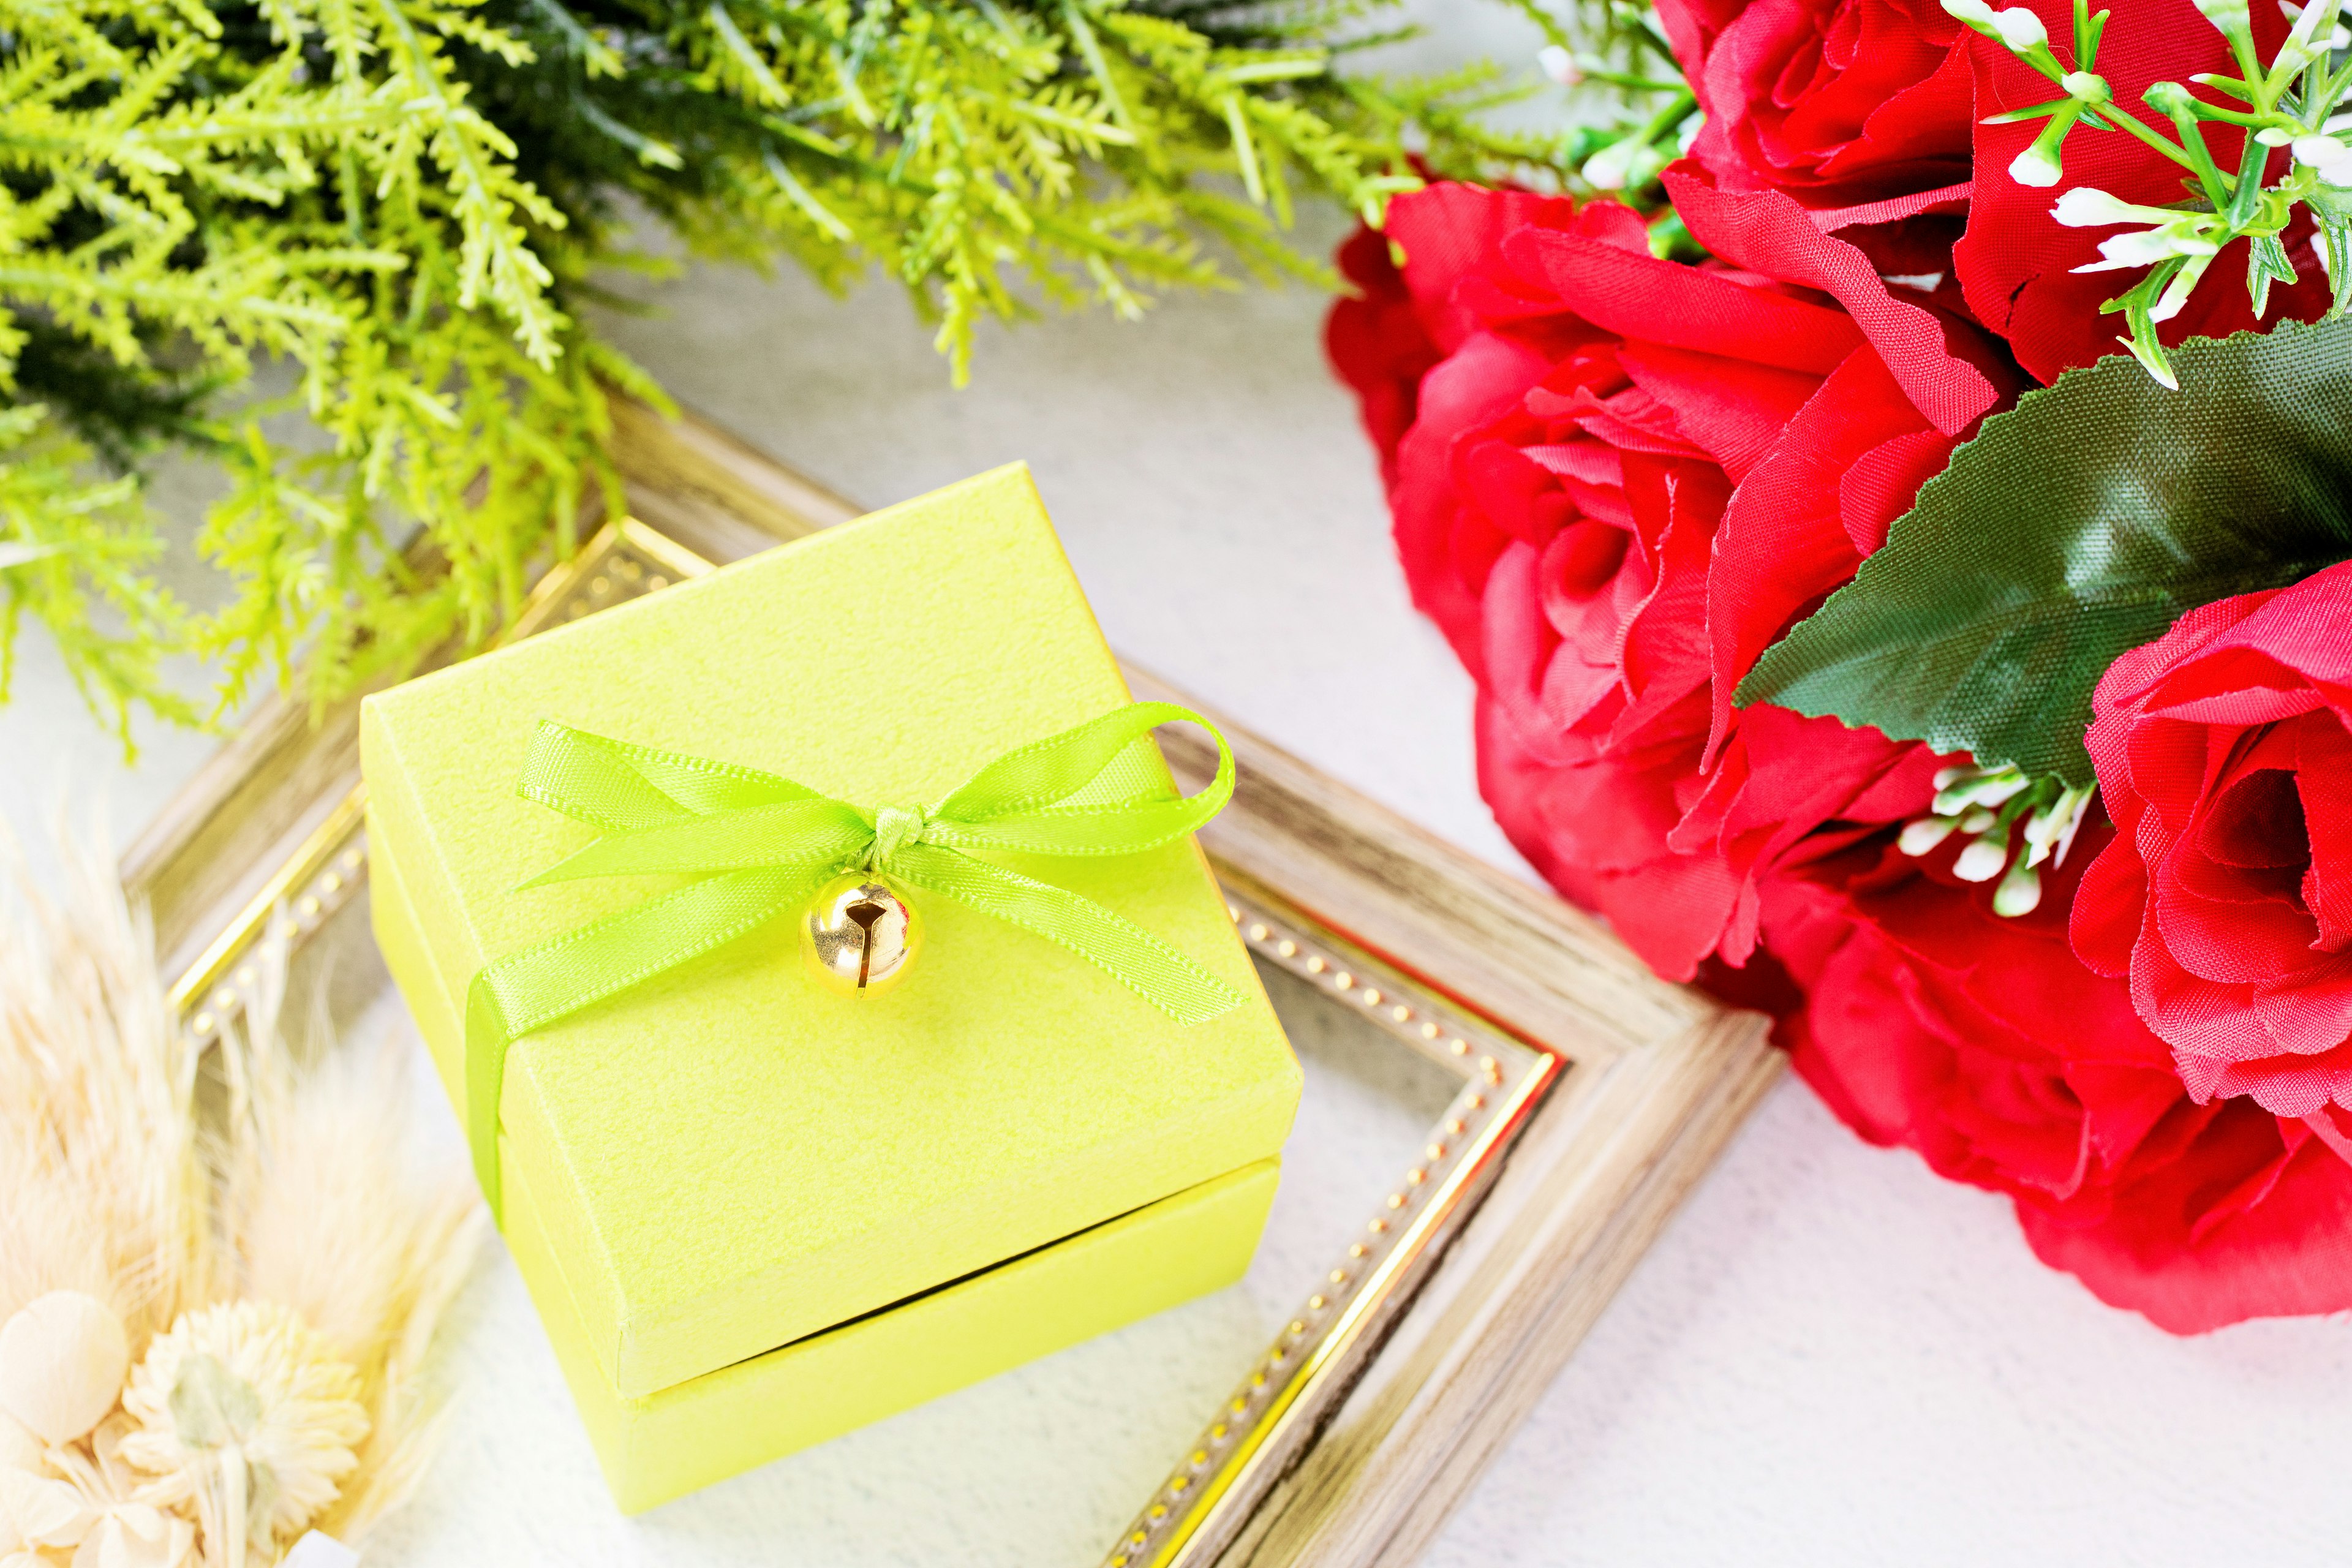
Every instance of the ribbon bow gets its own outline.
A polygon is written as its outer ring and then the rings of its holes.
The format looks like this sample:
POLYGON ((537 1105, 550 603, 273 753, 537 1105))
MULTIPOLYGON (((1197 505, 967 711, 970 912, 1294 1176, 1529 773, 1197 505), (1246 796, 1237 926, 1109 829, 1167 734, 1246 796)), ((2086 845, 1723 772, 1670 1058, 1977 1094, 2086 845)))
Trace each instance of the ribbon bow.
POLYGON ((525 886, 595 877, 687 873, 698 879, 685 887, 498 960, 477 973, 468 990, 466 1053, 467 1130, 477 1175, 495 1217, 500 1211, 497 1136, 505 1058, 510 1042, 715 948, 803 903, 831 875, 857 867, 949 898, 1052 940, 1096 965, 1181 1023, 1195 1024, 1239 1005, 1241 994, 1166 942, 1084 897, 977 858, 971 851, 1082 856, 1129 855, 1171 842, 1202 827, 1231 798, 1235 773, 1231 749, 1202 716, 1171 703, 1135 703, 995 759, 932 806, 884 805, 870 813, 772 773, 626 743, 544 721, 535 735, 518 793, 603 830, 603 836, 525 886), (1155 752, 1137 744, 1157 725, 1182 720, 1206 728, 1220 747, 1217 774, 1197 795, 1171 796, 1155 752))

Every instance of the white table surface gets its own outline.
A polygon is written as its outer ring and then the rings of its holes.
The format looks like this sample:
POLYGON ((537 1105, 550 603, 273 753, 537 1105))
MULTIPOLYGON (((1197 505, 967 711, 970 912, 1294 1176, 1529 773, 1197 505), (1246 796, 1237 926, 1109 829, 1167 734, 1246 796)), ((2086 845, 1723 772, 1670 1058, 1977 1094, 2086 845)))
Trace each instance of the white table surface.
MULTIPOLYGON (((1433 1568, 1564 1568, 1564 1564, 2319 1563, 2352 1560, 2352 1338, 2343 1319, 2256 1323, 2183 1341, 2105 1307, 2030 1257, 2002 1199, 1937 1181, 1913 1156, 1863 1146, 1792 1080, 1774 1092, 1653 1251, 1425 1560, 1433 1568)), ((854 498, 889 503, 1007 459, 1029 461, 1114 645, 1255 728, 1477 853, 1516 865, 1474 793, 1465 680, 1433 630, 1411 613, 1391 557, 1370 455, 1319 355, 1321 299, 1303 290, 1172 300, 1139 326, 1090 315, 984 332, 973 388, 956 393, 902 300, 883 287, 835 302, 800 280, 700 270, 654 292, 664 314, 611 323, 612 333, 689 405, 854 498)), ((43 837, 61 794, 97 803, 120 838, 135 830, 208 750, 203 738, 146 731, 137 767, 87 718, 37 633, 24 639, 13 702, 0 716, 0 811, 49 874, 43 837)), ((814 1517, 886 1477, 853 1463, 856 1436, 793 1461, 812 1531, 774 1533, 726 1489, 599 1533, 595 1560, 635 1561, 627 1543, 667 1542, 663 1561, 737 1560, 721 1540, 777 1563, 937 1560, 933 1544, 829 1535, 814 1517)), ((379 1549, 382 1563, 581 1562, 520 1529, 499 1542, 455 1540, 432 1499, 379 1549)), ((1021 1434, 991 1394, 911 1415, 977 1466, 1021 1434), (960 1433, 961 1408, 998 1424, 960 1433)), ((528 1310, 496 1269, 468 1310, 476 1324, 528 1310)), ((1122 1401, 1110 1390, 1088 1409, 1033 1411, 1039 1433, 1072 1419, 1111 1429, 1122 1401)), ((560 1400, 509 1429, 579 1443, 560 1400)), ((436 1486, 467 1493, 466 1432, 494 1428, 461 1415, 460 1448, 436 1486)), ((204 487, 184 480, 166 498, 184 510, 204 487)))

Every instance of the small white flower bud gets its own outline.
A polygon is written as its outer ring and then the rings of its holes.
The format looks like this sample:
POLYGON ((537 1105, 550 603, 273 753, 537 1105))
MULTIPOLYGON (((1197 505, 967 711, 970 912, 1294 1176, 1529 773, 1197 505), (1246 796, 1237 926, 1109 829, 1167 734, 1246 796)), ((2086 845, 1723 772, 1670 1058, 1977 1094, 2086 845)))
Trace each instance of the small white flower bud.
POLYGON ((2008 170, 2010 177, 2019 184, 2034 187, 2047 187, 2056 185, 2063 175, 2063 168, 2058 159, 2037 142, 2029 146, 2013 160, 2008 170))
POLYGON ((1898 837, 1897 847, 1901 853, 1916 858, 1928 853, 1943 841, 1958 825, 1956 818, 1931 815, 1914 819, 1906 823, 1898 837))
POLYGON ((2111 236, 2099 243, 2099 252, 2108 268, 2126 268, 2150 266, 2184 252, 2173 238, 2161 230, 2151 229, 2111 236))
POLYGON ((1585 80, 1585 72, 1570 49, 1555 45, 1544 47, 1538 54, 1538 62, 1544 74, 1559 85, 1565 87, 1574 87, 1585 80))
MULTIPOLYGON (((2002 43, 2014 52, 2022 53, 2034 47, 2047 44, 2048 37, 2044 25, 2034 13, 2021 6, 2005 9, 1990 16, 1990 25, 2002 43)), ((2243 0, 2240 0, 2239 8, 2242 16, 2244 12, 2243 0)))
POLYGON ((2064 226, 2091 226, 2161 221, 2169 215, 2128 203, 2097 187, 2076 186, 2063 193, 2051 211, 2055 221, 2064 226))
POLYGON ((2006 834, 1996 836, 1988 834, 1978 837, 1960 852, 1953 867, 1954 875, 1963 880, 1974 882, 1988 881, 2000 875, 2008 864, 2010 856, 2006 834))
POLYGON ((2352 149, 2333 136, 2306 134, 2294 139, 2292 145, 2296 162, 2313 168, 2330 184, 2352 184, 2352 149))
POLYGON ((1969 834, 1980 834, 1991 827, 1998 819, 1996 812, 1980 808, 1970 812, 1960 820, 1960 830, 1969 834))
POLYGON ((1979 30, 1990 30, 1993 25, 1993 13, 1985 0, 1941 0, 1942 8, 1948 15, 1964 24, 1979 30))
POLYGON ((2021 859, 2009 872, 1997 889, 1992 903, 1994 912, 2000 916, 2012 918, 2031 912, 2040 902, 2042 889, 2039 873, 2021 859))

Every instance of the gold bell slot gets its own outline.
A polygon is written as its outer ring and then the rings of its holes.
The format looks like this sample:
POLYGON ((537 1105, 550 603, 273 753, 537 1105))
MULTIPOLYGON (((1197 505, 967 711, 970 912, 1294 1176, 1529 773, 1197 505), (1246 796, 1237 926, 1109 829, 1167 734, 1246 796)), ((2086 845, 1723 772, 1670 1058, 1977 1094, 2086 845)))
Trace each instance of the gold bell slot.
POLYGON ((884 906, 877 902, 866 900, 853 904, 845 911, 845 917, 859 926, 862 935, 861 956, 856 985, 861 990, 867 986, 875 938, 875 927, 887 912, 884 906))

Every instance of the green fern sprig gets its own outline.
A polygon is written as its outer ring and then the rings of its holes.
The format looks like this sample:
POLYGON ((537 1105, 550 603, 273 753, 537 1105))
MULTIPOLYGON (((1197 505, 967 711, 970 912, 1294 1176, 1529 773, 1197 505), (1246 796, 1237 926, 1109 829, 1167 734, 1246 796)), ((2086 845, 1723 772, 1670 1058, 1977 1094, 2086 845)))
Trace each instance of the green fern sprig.
POLYGON ((42 404, 23 404, 0 411, 0 700, 11 689, 16 631, 27 616, 48 626, 68 670, 91 707, 126 731, 135 704, 177 722, 195 722, 202 711, 173 692, 162 678, 161 658, 184 634, 185 613, 147 574, 158 549, 153 535, 136 527, 137 485, 131 479, 91 479, 89 449, 59 433, 42 404), (112 619, 120 629, 101 630, 100 620, 112 619))
POLYGON ((1226 286, 1234 275, 1325 277, 1282 237, 1299 199, 1316 191, 1368 215, 1417 180, 1412 157, 1454 174, 1547 174, 1541 146, 1482 128, 1491 77, 1389 86, 1332 69, 1368 13, 1352 0, 1224 5, 1163 0, 0 0, 0 390, 15 399, 0 432, 0 572, 10 635, 21 616, 44 622, 101 710, 196 716, 157 676, 166 653, 193 651, 213 661, 222 708, 306 661, 314 701, 404 672, 433 649, 478 643, 518 606, 530 562, 573 549, 583 496, 618 486, 604 452, 614 389, 659 403, 659 390, 580 319, 599 272, 639 265, 623 213, 648 215, 702 255, 763 265, 783 258, 837 288, 873 268, 897 279, 929 319, 959 382, 982 318, 1097 303, 1131 316, 1166 289, 1226 286), (220 609, 192 617, 142 576, 160 545, 131 480, 98 464, 135 467, 164 442, 205 453, 228 479, 196 542, 234 587, 220 609))

